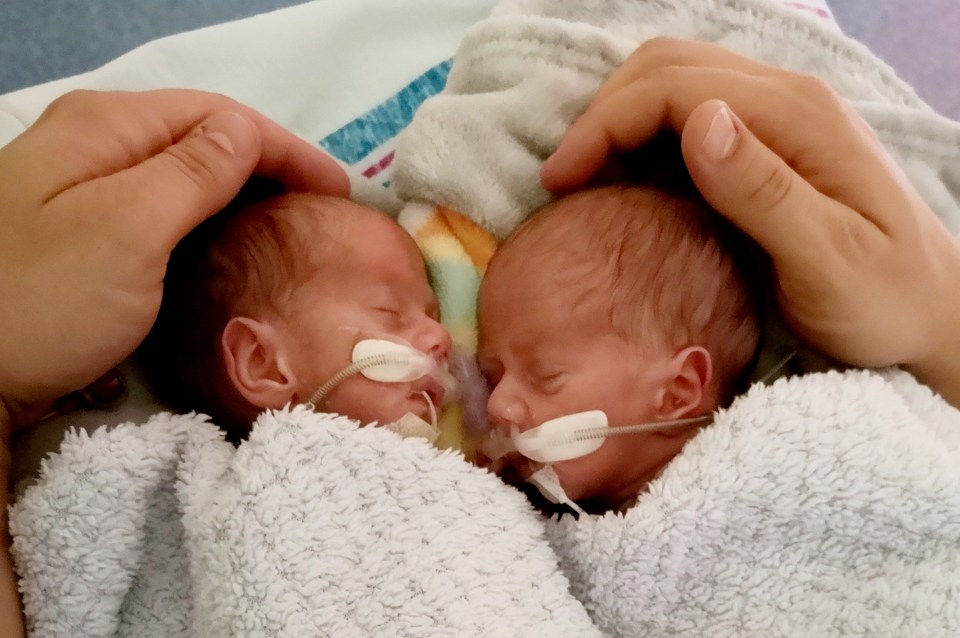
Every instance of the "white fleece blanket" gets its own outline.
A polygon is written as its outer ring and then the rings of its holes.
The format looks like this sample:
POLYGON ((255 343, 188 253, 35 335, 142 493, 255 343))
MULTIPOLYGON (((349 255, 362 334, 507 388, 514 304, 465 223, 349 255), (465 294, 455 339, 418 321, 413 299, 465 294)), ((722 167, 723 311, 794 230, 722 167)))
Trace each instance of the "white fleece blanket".
POLYGON ((497 478, 417 439, 404 439, 378 428, 360 428, 346 418, 296 409, 262 415, 249 439, 236 449, 204 417, 161 414, 144 425, 69 434, 58 454, 44 462, 40 482, 28 490, 12 511, 11 529, 30 635, 74 638, 81 636, 597 636, 586 613, 570 593, 545 536, 541 520, 521 495, 504 487, 497 478))
MULTIPOLYGON (((750 392, 691 443, 628 515, 545 522, 496 479, 426 445, 326 416, 295 411, 264 415, 248 441, 235 450, 199 417, 156 417, 145 425, 71 436, 11 512, 14 551, 31 633, 43 636, 158 635, 339 635, 691 635, 957 635, 960 631, 958 559, 960 544, 960 420, 956 412, 905 376, 855 372, 796 378, 750 392)), ((855 102, 936 210, 957 230, 960 133, 955 125, 938 117, 869 52, 815 22, 752 0, 537 2, 507 1, 467 38, 450 75, 449 93, 434 102, 411 129, 396 179, 407 198, 451 204, 503 234, 545 196, 535 179, 537 161, 545 156, 603 78, 641 38, 664 33, 713 39, 771 62, 822 73, 855 102)))
POLYGON ((554 521, 547 527, 574 589, 600 628, 616 636, 865 636, 960 636, 960 414, 903 372, 879 374, 859 371, 809 375, 751 389, 686 446, 633 508, 623 514, 554 521))

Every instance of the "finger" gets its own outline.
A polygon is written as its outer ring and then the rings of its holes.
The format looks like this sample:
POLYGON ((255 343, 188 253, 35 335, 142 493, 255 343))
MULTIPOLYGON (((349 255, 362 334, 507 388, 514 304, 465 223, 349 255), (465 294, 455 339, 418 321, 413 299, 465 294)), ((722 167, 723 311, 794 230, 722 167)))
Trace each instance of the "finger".
MULTIPOLYGON (((880 175, 888 173, 886 165, 880 166, 879 156, 874 147, 850 121, 843 103, 827 85, 813 77, 794 74, 781 76, 748 74, 728 69, 709 69, 698 67, 667 67, 648 78, 634 81, 592 107, 574 123, 556 151, 546 162, 541 173, 542 183, 550 190, 567 190, 581 185, 593 176, 614 153, 636 149, 665 127, 681 134, 692 111, 709 99, 723 99, 754 134, 824 193, 830 194, 860 180, 864 171, 880 175), (841 165, 833 161, 837 155, 847 158, 841 165)), ((878 193, 855 193, 852 197, 864 199, 856 207, 866 210, 891 191, 889 186, 878 193)))
POLYGON ((725 86, 738 86, 742 91, 746 76, 728 71, 715 71, 692 68, 671 67, 660 71, 654 78, 634 80, 591 107, 573 123, 556 150, 541 168, 541 180, 545 188, 552 191, 566 191, 580 186, 596 175, 614 153, 634 150, 650 140, 664 127, 671 128, 679 134, 683 129, 690 111, 712 95, 713 88, 722 81, 714 76, 721 75, 725 86))
POLYGON ((309 191, 342 197, 350 197, 350 182, 345 170, 332 157, 294 135, 274 122, 251 110, 247 115, 252 116, 254 124, 259 130, 261 138, 261 155, 254 169, 254 174, 275 179, 284 185, 287 189, 297 191, 309 191))
POLYGON ((217 111, 232 111, 240 114, 253 123, 260 136, 260 155, 254 169, 255 174, 276 179, 292 190, 309 190, 344 197, 349 195, 349 180, 344 170, 329 156, 260 113, 225 96, 195 91, 162 91, 133 94, 134 99, 143 102, 144 109, 153 104, 162 112, 164 121, 173 139, 179 139, 194 129, 202 118, 217 111))
POLYGON ((180 141, 133 167, 79 186, 66 192, 64 197, 77 197, 78 201, 88 202, 92 210, 106 210, 116 213, 112 223, 125 230, 119 233, 135 245, 154 247, 165 255, 188 232, 207 217, 222 209, 235 196, 256 166, 261 144, 259 130, 244 116, 234 112, 222 112, 210 116, 180 141))
POLYGON ((763 144, 723 102, 714 100, 704 104, 691 115, 681 141, 684 157, 695 184, 709 204, 755 240, 771 256, 780 271, 791 273, 813 273, 828 268, 836 248, 851 239, 863 242, 873 241, 883 235, 877 227, 854 211, 821 193, 802 178, 776 153, 763 144))
POLYGON ((658 69, 671 66, 689 66, 707 68, 723 68, 740 72, 758 75, 778 75, 785 74, 783 70, 745 57, 726 48, 712 43, 666 37, 656 37, 643 42, 637 49, 601 86, 591 104, 601 102, 627 85, 648 75, 658 69))
POLYGON ((344 196, 349 193, 349 181, 344 171, 332 158, 263 115, 225 96, 193 90, 168 89, 133 93, 80 91, 67 94, 51 104, 38 121, 46 124, 29 132, 39 138, 32 143, 34 155, 45 160, 45 165, 54 166, 45 174, 58 182, 50 186, 56 193, 84 182, 116 173, 151 158, 193 131, 200 122, 215 113, 225 111, 241 114, 258 130, 261 138, 260 155, 255 164, 255 173, 276 179, 292 190, 310 190, 344 196))
POLYGON ((615 151, 633 150, 651 139, 663 127, 666 116, 666 104, 646 89, 646 83, 634 81, 591 109, 573 123, 552 155, 542 164, 540 176, 543 187, 554 192, 564 192, 581 186, 600 171, 615 151))

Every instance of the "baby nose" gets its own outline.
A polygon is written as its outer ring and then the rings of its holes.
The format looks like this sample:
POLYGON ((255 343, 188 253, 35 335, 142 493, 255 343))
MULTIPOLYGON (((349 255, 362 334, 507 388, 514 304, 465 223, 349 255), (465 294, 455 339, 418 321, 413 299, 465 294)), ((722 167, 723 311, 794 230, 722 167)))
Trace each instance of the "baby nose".
POLYGON ((451 337, 448 331, 438 322, 430 318, 425 316, 418 327, 413 343, 414 347, 421 351, 429 354, 439 361, 445 361, 449 355, 451 348, 451 337))
POLYGON ((508 428, 515 426, 522 431, 530 427, 529 413, 525 403, 507 379, 502 379, 492 390, 488 400, 488 417, 493 425, 503 428, 508 428))

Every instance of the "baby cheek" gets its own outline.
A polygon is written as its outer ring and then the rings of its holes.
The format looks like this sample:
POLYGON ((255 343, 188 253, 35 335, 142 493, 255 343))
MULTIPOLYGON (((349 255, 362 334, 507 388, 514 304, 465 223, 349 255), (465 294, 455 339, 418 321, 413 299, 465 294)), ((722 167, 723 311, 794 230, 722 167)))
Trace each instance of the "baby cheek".
POLYGON ((591 460, 590 456, 554 464, 553 468, 567 496, 572 500, 576 500, 590 496, 588 486, 594 481, 596 473, 596 463, 591 460))
POLYGON ((326 407, 329 411, 345 415, 359 421, 365 425, 375 421, 382 423, 390 422, 403 415, 397 413, 403 398, 398 387, 393 387, 383 384, 372 382, 361 377, 345 380, 326 403, 326 407))
POLYGON ((610 486, 611 481, 610 472, 617 472, 618 462, 620 456, 615 439, 605 441, 604 445, 595 452, 583 457, 554 464, 554 469, 567 495, 573 500, 596 497, 603 494, 610 486))

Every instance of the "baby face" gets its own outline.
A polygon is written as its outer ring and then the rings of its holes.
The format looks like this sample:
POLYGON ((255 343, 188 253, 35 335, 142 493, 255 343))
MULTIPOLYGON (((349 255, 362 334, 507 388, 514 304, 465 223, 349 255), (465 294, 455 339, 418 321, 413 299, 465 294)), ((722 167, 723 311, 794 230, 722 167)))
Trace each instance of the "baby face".
MULTIPOLYGON (((493 263, 483 282, 479 300, 480 341, 477 358, 492 388, 488 406, 491 423, 507 432, 512 426, 524 431, 557 417, 588 410, 604 410, 612 427, 655 420, 669 352, 661 349, 631 343, 605 324, 600 304, 590 298, 591 281, 579 280, 577 293, 571 292, 569 278, 559 282, 556 269, 543 269, 521 259, 512 258, 493 263)), ((609 437, 595 453, 553 465, 567 496, 576 501, 592 501, 601 509, 616 508, 636 494, 682 447, 684 441, 654 433, 609 437)), ((527 477, 535 468, 527 461, 513 456, 513 470, 527 477)))
MULTIPOLYGON (((304 402, 314 391, 351 362, 352 349, 359 340, 383 339, 408 345, 431 355, 440 363, 446 362, 450 348, 450 336, 439 322, 437 300, 428 282, 422 258, 414 242, 395 222, 376 212, 357 207, 326 239, 328 252, 321 274, 313 278, 297 291, 285 328, 286 347, 297 382, 295 401, 304 402)), ((331 391, 319 409, 344 414, 363 422, 392 422, 409 412, 429 421, 429 406, 425 393, 439 410, 444 392, 435 378, 425 377, 412 382, 379 383, 356 374, 343 381, 331 391)))

